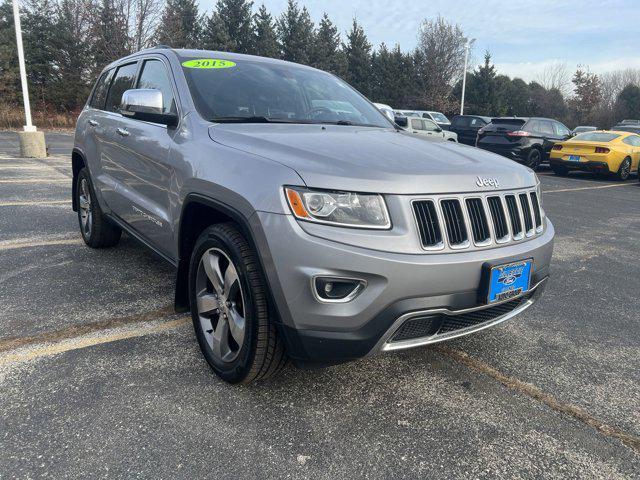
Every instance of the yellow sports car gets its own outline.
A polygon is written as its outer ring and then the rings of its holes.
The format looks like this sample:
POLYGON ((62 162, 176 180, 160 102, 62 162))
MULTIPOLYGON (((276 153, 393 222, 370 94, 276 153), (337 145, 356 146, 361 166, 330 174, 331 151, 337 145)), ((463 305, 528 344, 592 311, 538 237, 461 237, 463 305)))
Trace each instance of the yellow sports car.
POLYGON ((565 176, 572 170, 583 170, 604 173, 612 173, 622 180, 626 180, 632 172, 639 172, 640 154, 640 135, 633 133, 621 131, 593 131, 579 134, 568 140, 556 143, 552 148, 550 156, 550 165, 555 174, 565 176))

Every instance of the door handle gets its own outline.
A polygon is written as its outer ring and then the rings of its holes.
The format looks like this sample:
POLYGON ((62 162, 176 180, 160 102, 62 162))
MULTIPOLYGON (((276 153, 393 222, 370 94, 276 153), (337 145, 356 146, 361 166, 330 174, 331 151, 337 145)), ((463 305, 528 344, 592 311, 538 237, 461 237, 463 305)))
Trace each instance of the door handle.
POLYGON ((88 121, 89 125, 96 127, 94 126, 99 126, 99 123, 97 121, 93 120, 90 120, 88 121))
POLYGON ((120 136, 125 137, 129 136, 130 134, 127 130, 122 128, 118 128, 116 131, 120 136))

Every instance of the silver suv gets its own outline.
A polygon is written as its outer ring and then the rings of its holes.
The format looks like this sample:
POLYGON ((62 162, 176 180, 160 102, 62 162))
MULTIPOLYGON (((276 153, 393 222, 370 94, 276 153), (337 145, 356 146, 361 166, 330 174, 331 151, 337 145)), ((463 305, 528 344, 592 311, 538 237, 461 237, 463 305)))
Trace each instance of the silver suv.
POLYGON ((247 382, 272 376, 290 360, 297 366, 327 366, 383 352, 430 344, 487 328, 522 312, 538 298, 549 272, 554 230, 543 209, 538 179, 531 170, 494 154, 449 142, 434 142, 403 132, 364 97, 339 78, 315 69, 274 59, 207 51, 160 48, 142 51, 112 63, 101 74, 78 120, 73 153, 73 205, 85 243, 94 248, 114 246, 124 230, 176 267, 175 309, 190 312, 201 351, 215 373, 228 382, 247 382))

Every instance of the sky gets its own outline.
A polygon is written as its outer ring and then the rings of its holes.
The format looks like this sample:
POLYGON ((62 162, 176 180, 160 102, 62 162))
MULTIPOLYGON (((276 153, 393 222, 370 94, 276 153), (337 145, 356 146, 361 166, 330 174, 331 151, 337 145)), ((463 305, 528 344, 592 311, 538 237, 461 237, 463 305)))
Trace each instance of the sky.
MULTIPOLYGON (((545 66, 559 62, 566 62, 568 70, 573 72, 578 64, 587 66, 594 73, 627 68, 640 68, 640 0, 572 0, 402 0, 298 0, 299 5, 306 6, 316 24, 325 10, 344 36, 354 17, 361 23, 372 44, 376 47, 383 42, 390 46, 399 43, 403 51, 412 50, 416 45, 420 24, 425 19, 433 19, 441 15, 450 22, 459 24, 467 36, 475 39, 472 56, 476 63, 482 61, 485 50, 489 51, 499 73, 520 77, 527 81, 535 80, 545 66)), ((275 17, 286 8, 286 0, 253 0, 256 9, 262 2, 275 17)), ((200 0, 203 7, 213 0, 200 0)))

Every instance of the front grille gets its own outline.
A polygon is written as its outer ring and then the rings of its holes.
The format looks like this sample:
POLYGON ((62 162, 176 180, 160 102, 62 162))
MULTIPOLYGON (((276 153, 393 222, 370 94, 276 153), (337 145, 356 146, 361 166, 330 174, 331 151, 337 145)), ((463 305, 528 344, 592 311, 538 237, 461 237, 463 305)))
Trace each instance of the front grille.
POLYGON ((506 202, 512 229, 513 236, 517 238, 518 236, 522 234, 522 225, 519 214, 517 203, 514 195, 507 195, 505 198, 506 202))
POLYGON ((530 195, 533 207, 536 229, 542 226, 542 223, 540 209, 536 192, 531 192, 530 195))
POLYGON ((467 243, 468 237, 462 209, 458 200, 443 200, 441 203, 448 240, 451 246, 459 246, 467 243))
POLYGON ((482 200, 478 198, 466 199, 467 208, 469 215, 474 241, 479 244, 485 242, 490 239, 490 233, 486 215, 483 205, 482 200))
POLYGON ((431 201, 417 201, 413 203, 414 213, 416 217, 419 229, 422 244, 424 248, 435 247, 442 244, 442 235, 434 203, 431 201))
POLYGON ((493 220, 495 234, 497 239, 500 240, 505 238, 509 235, 507 223, 505 214, 503 206, 500 197, 489 197, 488 202, 491 213, 493 220))
POLYGON ((528 235, 533 230, 533 219, 531 213, 531 208, 529 204, 528 195, 522 192, 519 196, 521 206, 524 219, 525 229, 528 235))
POLYGON ((422 246, 425 250, 463 249, 488 247, 494 244, 504 244, 521 241, 526 238, 542 234, 543 219, 537 196, 533 188, 519 191, 502 193, 494 192, 454 196, 445 195, 413 200, 412 206, 422 246))
POLYGON ((479 327, 488 322, 493 321, 513 311, 527 301, 533 295, 533 291, 523 296, 504 303, 478 310, 454 315, 438 314, 412 318, 403 323, 392 337, 390 343, 446 334, 471 327, 479 327))

